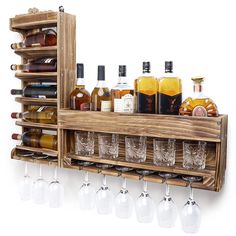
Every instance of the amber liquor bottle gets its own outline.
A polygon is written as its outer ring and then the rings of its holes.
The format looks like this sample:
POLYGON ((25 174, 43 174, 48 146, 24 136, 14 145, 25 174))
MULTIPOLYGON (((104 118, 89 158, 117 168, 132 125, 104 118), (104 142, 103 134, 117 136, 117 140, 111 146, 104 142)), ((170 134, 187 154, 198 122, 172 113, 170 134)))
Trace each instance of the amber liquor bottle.
POLYGON ((23 42, 11 44, 11 48, 14 49, 29 47, 33 47, 40 46, 38 47, 51 46, 55 46, 57 43, 57 34, 55 30, 51 29, 43 29, 45 30, 39 29, 35 29, 26 35, 24 40, 23 41, 23 42))
POLYGON ((134 89, 130 86, 128 84, 126 74, 126 66, 124 65, 120 65, 119 68, 119 80, 115 87, 111 89, 112 103, 112 111, 117 112, 122 112, 133 113, 134 111, 134 89))
POLYGON ((22 143, 23 145, 37 148, 45 148, 50 149, 57 150, 57 136, 55 135, 45 134, 38 132, 33 132, 29 131, 22 134, 12 134, 12 139, 17 140, 22 140, 22 143))
POLYGON ((76 110, 86 111, 90 110, 90 106, 91 98, 90 93, 85 89, 84 74, 84 65, 78 63, 77 66, 77 83, 74 89, 70 95, 70 105, 71 109, 76 110))
POLYGON ((137 90, 136 95, 136 100, 137 112, 140 113, 149 113, 154 114, 158 112, 158 80, 153 76, 151 74, 150 62, 143 62, 143 75, 138 78, 135 82, 135 86, 137 90))
POLYGON ((30 60, 27 64, 23 64, 15 65, 17 64, 12 64, 10 68, 13 70, 25 72, 56 72, 57 70, 57 59, 55 58, 38 58, 40 59, 30 60))
POLYGON ((159 95, 158 99, 159 103, 159 114, 178 115, 179 113, 179 109, 181 105, 182 101, 182 86, 181 79, 173 75, 173 62, 171 61, 166 61, 165 64, 165 73, 164 77, 160 78, 159 81, 159 95))
POLYGON ((213 100, 203 94, 203 88, 202 84, 204 80, 204 77, 193 77, 192 79, 194 83, 194 87, 193 88, 194 92, 193 96, 186 99, 182 104, 179 110, 179 115, 192 116, 215 117, 219 115, 218 110, 216 105, 213 101, 213 100))

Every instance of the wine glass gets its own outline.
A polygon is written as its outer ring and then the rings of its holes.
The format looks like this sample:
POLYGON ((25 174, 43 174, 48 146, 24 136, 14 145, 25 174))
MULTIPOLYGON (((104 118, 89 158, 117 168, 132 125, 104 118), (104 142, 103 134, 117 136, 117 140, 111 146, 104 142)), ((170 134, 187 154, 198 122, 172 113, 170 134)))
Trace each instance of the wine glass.
POLYGON ((47 202, 47 197, 48 183, 43 179, 42 174, 42 166, 43 165, 39 164, 39 175, 38 179, 34 182, 33 189, 33 195, 32 193, 33 201, 37 204, 43 204, 47 202))
MULTIPOLYGON (((127 189, 126 177, 123 177, 122 180, 122 184, 120 192, 117 195, 115 199, 115 213, 118 218, 123 218, 121 219, 129 218, 131 217, 133 209, 133 200, 127 189)), ((132 170, 132 168, 126 167, 116 167, 117 170, 123 172, 121 173, 127 172, 132 170)))
MULTIPOLYGON (((154 216, 154 212, 155 206, 154 202, 150 196, 147 190, 147 181, 143 180, 143 190, 141 194, 136 201, 135 205, 136 215, 138 222, 143 223, 148 223, 152 222, 154 216)), ((142 170, 137 170, 138 173, 144 175, 148 175, 152 173, 154 173, 154 171, 142 170)))
POLYGON ((113 207, 113 201, 114 197, 112 193, 108 187, 106 181, 106 175, 103 175, 102 185, 98 191, 97 190, 96 197, 96 208, 98 213, 104 215, 112 213, 113 207))
POLYGON ((49 206, 53 208, 57 208, 63 205, 64 197, 64 190, 63 185, 59 182, 58 177, 58 168, 56 165, 54 171, 54 176, 53 181, 49 184, 48 193, 49 206))
POLYGON ((189 233, 197 233, 199 230, 201 222, 201 212, 200 208, 194 199, 193 196, 192 182, 195 181, 200 181, 201 179, 200 177, 192 176, 184 176, 183 179, 187 181, 189 181, 190 190, 190 194, 187 202, 184 206, 181 212, 181 218, 182 228, 184 232, 189 233))
POLYGON ((28 164, 29 163, 25 162, 25 166, 24 177, 23 179, 20 183, 19 192, 21 200, 26 201, 31 199, 32 183, 32 181, 28 173, 28 164))

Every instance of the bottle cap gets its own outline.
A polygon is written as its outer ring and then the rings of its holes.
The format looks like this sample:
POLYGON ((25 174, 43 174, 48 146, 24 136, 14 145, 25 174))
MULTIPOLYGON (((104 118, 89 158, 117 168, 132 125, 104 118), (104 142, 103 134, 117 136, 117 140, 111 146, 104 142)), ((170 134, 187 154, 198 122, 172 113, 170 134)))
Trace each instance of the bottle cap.
POLYGON ((190 78, 193 79, 191 80, 195 82, 193 83, 202 83, 203 82, 205 78, 201 76, 197 76, 190 78))
POLYGON ((119 77, 126 77, 126 65, 119 65, 119 77))
POLYGON ((12 113, 11 114, 11 118, 16 119, 20 117, 19 113, 20 114, 21 113, 14 112, 12 113))
POLYGON ((16 64, 12 64, 10 67, 11 70, 16 70, 17 67, 16 64))
POLYGON ((16 133, 13 133, 12 135, 12 139, 16 140, 20 140, 21 139, 21 135, 16 133))
POLYGON ((173 73, 173 62, 171 61, 165 61, 165 73, 173 73))
POLYGON ((18 89, 12 89, 11 92, 12 95, 22 95, 22 90, 18 89))
POLYGON ((143 73, 150 73, 150 71, 151 67, 150 62, 143 62, 143 73))
POLYGON ((84 64, 77 63, 77 78, 84 78, 84 64))
POLYGON ((105 66, 101 65, 99 65, 98 68, 98 80, 101 81, 105 81, 105 66))

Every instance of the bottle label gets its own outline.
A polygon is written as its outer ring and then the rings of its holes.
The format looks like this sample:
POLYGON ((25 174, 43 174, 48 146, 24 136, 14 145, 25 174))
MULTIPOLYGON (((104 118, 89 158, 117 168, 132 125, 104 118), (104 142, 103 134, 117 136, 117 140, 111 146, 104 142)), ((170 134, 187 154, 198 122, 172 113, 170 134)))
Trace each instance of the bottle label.
POLYGON ((90 111, 90 103, 84 103, 80 104, 80 110, 83 111, 90 111))
POLYGON ((101 101, 101 111, 104 112, 110 112, 111 110, 111 101, 101 101))
POLYGON ((155 114, 156 100, 157 94, 149 95, 144 94, 142 93, 138 93, 137 91, 137 112, 140 113, 148 113, 155 114))
POLYGON ((120 99, 114 99, 114 112, 122 112, 133 113, 134 111, 134 98, 131 94, 127 94, 121 97, 123 98, 120 99))
POLYGON ((207 117, 208 116, 207 111, 205 108, 206 107, 201 106, 197 106, 193 109, 192 114, 192 116, 196 116, 207 117))
POLYGON ((170 96, 160 93, 159 96, 159 114, 163 114, 178 115, 179 113, 179 109, 181 105, 182 101, 182 93, 178 94, 174 96, 170 96))

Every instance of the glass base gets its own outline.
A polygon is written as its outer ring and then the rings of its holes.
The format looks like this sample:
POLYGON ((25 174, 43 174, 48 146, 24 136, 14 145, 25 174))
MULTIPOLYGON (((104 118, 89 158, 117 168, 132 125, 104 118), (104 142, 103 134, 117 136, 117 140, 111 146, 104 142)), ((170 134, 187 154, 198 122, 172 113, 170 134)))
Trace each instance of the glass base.
POLYGON ((115 169, 121 172, 128 172, 133 170, 133 168, 129 167, 116 166, 115 169))
POLYGON ((198 182, 202 180, 202 177, 196 176, 182 176, 182 179, 191 183, 192 182, 198 182))
POLYGON ((168 173, 160 172, 158 175, 163 178, 166 179, 176 178, 178 175, 174 173, 168 173))
POLYGON ((136 170, 137 173, 145 176, 155 173, 155 171, 151 170, 145 170, 140 169, 136 170))
POLYGON ((47 159, 48 157, 48 155, 41 153, 33 153, 35 154, 31 157, 38 160, 43 159, 47 159))
POLYGON ((85 161, 77 161, 77 164, 81 166, 90 166, 94 164, 93 162, 85 161))
POLYGON ((110 164, 106 164, 98 163, 97 162, 96 167, 103 169, 108 169, 113 167, 114 166, 110 164))
POLYGON ((21 152, 17 152, 17 155, 21 157, 33 157, 34 155, 34 153, 30 151, 25 151, 21 152))

